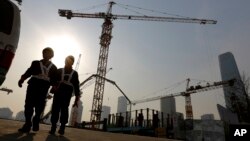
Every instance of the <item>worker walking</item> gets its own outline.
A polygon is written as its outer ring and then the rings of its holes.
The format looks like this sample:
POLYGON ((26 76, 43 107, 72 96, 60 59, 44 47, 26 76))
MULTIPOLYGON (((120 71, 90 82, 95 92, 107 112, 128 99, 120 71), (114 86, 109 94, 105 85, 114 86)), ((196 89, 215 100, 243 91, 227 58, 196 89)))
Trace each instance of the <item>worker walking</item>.
POLYGON ((78 106, 77 103, 79 99, 80 95, 79 82, 78 74, 74 69, 73 71, 72 66, 74 62, 74 57, 70 55, 66 57, 65 62, 65 67, 57 70, 57 74, 55 78, 58 84, 57 86, 52 87, 51 92, 52 93, 54 93, 53 101, 52 105, 52 109, 51 124, 52 124, 51 129, 49 133, 54 135, 57 127, 57 123, 59 119, 59 114, 60 116, 60 128, 57 132, 61 135, 63 135, 65 130, 65 126, 68 122, 69 113, 69 109, 68 109, 73 92, 74 92, 75 96, 75 101, 73 105, 74 106, 78 106))
POLYGON ((25 119, 25 123, 22 128, 18 129, 19 132, 27 133, 30 132, 31 126, 33 131, 38 131, 39 129, 40 116, 44 110, 46 101, 46 97, 48 93, 48 90, 51 84, 51 77, 56 74, 57 68, 50 60, 54 55, 52 48, 48 47, 43 49, 42 53, 43 55, 43 59, 41 60, 36 60, 31 63, 31 65, 21 77, 19 81, 18 82, 18 87, 22 87, 23 82, 28 78, 31 77, 28 82, 27 90, 26 95, 24 110, 25 119), (32 118, 34 111, 35 109, 35 114, 33 118, 32 120, 32 118))

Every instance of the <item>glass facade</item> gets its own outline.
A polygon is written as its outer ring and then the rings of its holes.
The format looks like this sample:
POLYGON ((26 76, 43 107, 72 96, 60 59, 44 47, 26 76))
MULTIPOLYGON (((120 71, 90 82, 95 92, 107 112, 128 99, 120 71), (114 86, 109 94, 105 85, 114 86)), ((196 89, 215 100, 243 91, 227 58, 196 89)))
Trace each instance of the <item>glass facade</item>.
POLYGON ((237 113, 238 118, 240 122, 245 122, 249 121, 248 116, 249 115, 248 110, 249 110, 248 107, 246 97, 245 87, 241 79, 241 78, 235 59, 232 53, 230 52, 226 52, 226 53, 219 55, 219 61, 220 67, 221 77, 223 81, 225 80, 234 79, 235 77, 236 81, 235 84, 231 87, 225 87, 223 88, 224 92, 224 95, 226 106, 227 109, 234 113, 237 113))

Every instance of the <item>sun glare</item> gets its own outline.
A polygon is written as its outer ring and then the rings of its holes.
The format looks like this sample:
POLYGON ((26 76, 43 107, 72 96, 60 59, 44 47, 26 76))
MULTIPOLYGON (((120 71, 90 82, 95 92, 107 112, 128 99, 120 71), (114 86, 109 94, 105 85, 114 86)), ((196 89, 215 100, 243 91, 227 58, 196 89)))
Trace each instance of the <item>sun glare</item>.
POLYGON ((73 55, 75 58, 75 62, 73 68, 76 64, 77 60, 79 56, 80 53, 81 55, 81 50, 80 46, 77 41, 72 37, 74 36, 66 35, 57 35, 59 36, 55 36, 49 37, 46 41, 46 45, 47 47, 51 47, 54 51, 54 56, 52 59, 53 63, 59 68, 64 67, 64 62, 65 58, 69 55, 73 55))

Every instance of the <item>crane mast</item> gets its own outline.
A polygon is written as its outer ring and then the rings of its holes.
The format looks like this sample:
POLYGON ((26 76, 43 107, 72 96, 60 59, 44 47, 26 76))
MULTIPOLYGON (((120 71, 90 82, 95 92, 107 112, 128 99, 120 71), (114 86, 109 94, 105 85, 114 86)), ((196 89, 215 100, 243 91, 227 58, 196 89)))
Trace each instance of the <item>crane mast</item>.
MULTIPOLYGON (((105 20, 102 26, 102 31, 100 43, 101 46, 100 49, 98 64, 97 71, 97 75, 101 76, 102 77, 97 77, 96 79, 94 91, 93 101, 91 113, 90 121, 100 121, 102 109, 103 95, 104 93, 105 79, 102 79, 106 77, 106 72, 108 56, 109 46, 111 41, 112 35, 111 36, 113 26, 110 16, 105 16, 107 17, 103 20, 105 20)), ((110 15, 111 13, 112 6, 114 3, 112 2, 111 1, 110 6, 107 12, 107 15, 110 15)))
MULTIPOLYGON (((185 103, 186 115, 186 119, 188 119, 192 120, 193 118, 193 112, 192 107, 191 98, 190 94, 186 94, 185 99, 185 103)), ((186 90, 187 92, 189 88, 189 85, 190 79, 188 77, 187 81, 186 90)))
POLYGON ((106 13, 102 12, 92 14, 84 13, 75 13, 70 10, 61 9, 60 8, 58 12, 60 16, 65 17, 70 20, 72 17, 89 18, 97 18, 104 19, 104 22, 102 26, 102 31, 100 39, 100 43, 101 47, 100 48, 98 64, 97 69, 97 75, 102 76, 96 78, 92 106, 90 121, 100 121, 104 90, 105 82, 106 81, 102 78, 105 78, 107 65, 109 46, 111 41, 112 35, 111 36, 112 32, 113 25, 112 20, 120 19, 125 20, 137 20, 152 21, 173 22, 189 23, 208 24, 215 24, 218 22, 214 20, 201 19, 189 18, 166 17, 164 17, 144 16, 128 15, 118 15, 112 14, 112 6, 116 3, 112 1, 110 3, 109 1, 109 6, 106 13))

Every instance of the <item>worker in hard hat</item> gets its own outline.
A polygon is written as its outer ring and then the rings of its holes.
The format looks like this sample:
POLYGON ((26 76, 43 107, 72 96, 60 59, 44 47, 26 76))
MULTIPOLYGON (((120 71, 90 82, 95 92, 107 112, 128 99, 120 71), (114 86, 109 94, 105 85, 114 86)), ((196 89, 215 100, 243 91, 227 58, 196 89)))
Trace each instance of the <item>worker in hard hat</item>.
POLYGON ((70 55, 71 56, 67 56, 65 60, 65 64, 64 68, 61 68, 57 70, 57 74, 55 78, 57 82, 57 86, 52 87, 51 92, 51 93, 55 93, 54 94, 52 106, 51 125, 52 123, 51 129, 49 133, 54 135, 57 127, 57 123, 59 119, 59 115, 60 117, 60 128, 57 132, 61 135, 63 135, 65 131, 65 126, 68 122, 69 113, 69 109, 68 109, 73 92, 75 96, 75 100, 73 106, 78 106, 77 103, 80 97, 79 81, 78 74, 72 67, 72 66, 74 62, 74 57, 70 55))
POLYGON ((39 124, 41 115, 44 110, 46 102, 46 98, 48 93, 49 88, 51 85, 51 77, 56 74, 57 70, 57 68, 50 60, 53 58, 54 54, 53 49, 49 47, 45 47, 42 52, 43 58, 42 60, 36 60, 31 63, 31 65, 21 77, 19 81, 18 82, 18 87, 22 87, 23 82, 28 78, 31 77, 28 82, 25 103, 24 107, 25 123, 22 128, 18 129, 19 133, 20 132, 26 133, 31 131, 31 126, 33 131, 38 131, 39 129, 39 124), (32 120, 32 117, 35 110, 35 114, 32 120))

